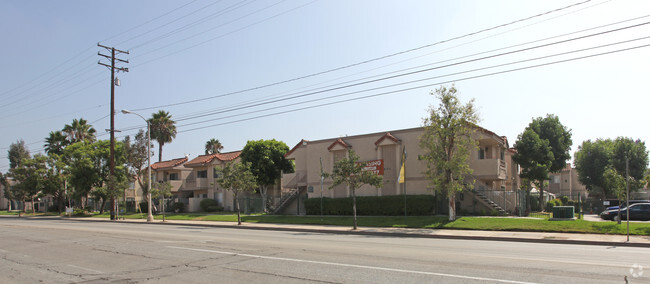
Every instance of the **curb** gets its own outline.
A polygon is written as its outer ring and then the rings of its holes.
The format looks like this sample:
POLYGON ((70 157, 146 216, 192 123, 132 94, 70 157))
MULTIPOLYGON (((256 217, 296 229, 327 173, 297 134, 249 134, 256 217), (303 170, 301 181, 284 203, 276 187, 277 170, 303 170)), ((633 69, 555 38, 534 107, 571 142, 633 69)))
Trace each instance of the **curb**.
MULTIPOLYGON (((650 243, 621 242, 609 241, 573 240, 567 239, 539 238, 513 237, 483 236, 451 235, 442 235, 418 233, 367 231, 363 229, 355 231, 350 229, 346 230, 332 230, 313 228, 280 227, 269 226, 247 226, 203 223, 185 223, 177 221, 173 222, 154 222, 150 223, 139 221, 131 221, 127 219, 119 221, 119 223, 132 224, 165 225, 220 228, 258 230, 268 231, 301 232, 346 235, 375 236, 409 238, 423 238, 438 239, 461 240, 503 241, 511 242, 532 243, 562 244, 577 245, 590 245, 614 247, 635 247, 650 248, 650 243)), ((85 222, 108 222, 107 220, 99 219, 85 219, 61 217, 62 220, 85 222)), ((456 230, 461 232, 464 230, 456 230)))

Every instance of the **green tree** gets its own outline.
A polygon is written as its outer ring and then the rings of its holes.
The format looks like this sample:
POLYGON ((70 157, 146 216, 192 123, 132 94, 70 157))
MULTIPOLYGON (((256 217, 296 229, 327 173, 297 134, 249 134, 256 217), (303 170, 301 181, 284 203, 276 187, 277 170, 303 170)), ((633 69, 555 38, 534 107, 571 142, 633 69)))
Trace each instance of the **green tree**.
POLYGON ((10 168, 15 168, 19 166, 22 162, 22 160, 27 159, 31 157, 28 149, 25 144, 24 140, 21 139, 16 142, 11 144, 8 151, 8 157, 10 164, 10 168))
POLYGON ((466 177, 473 172, 469 165, 469 156, 472 150, 477 147, 476 142, 472 137, 476 123, 478 123, 479 118, 472 100, 463 106, 457 96, 457 89, 453 86, 449 88, 442 86, 433 93, 440 102, 437 107, 430 106, 428 117, 424 119, 425 130, 420 139, 420 146, 424 152, 424 158, 427 164, 426 176, 435 190, 444 194, 449 199, 449 221, 456 220, 456 204, 455 199, 457 192, 462 191, 466 186, 466 177))
POLYGON ((83 141, 94 142, 96 138, 96 131, 87 121, 82 118, 78 119, 73 119, 72 124, 66 124, 62 130, 67 136, 68 140, 70 144, 83 141))
POLYGON ((248 162, 241 162, 237 163, 231 162, 227 163, 222 167, 214 167, 220 175, 216 182, 222 187, 233 192, 237 214, 238 225, 241 225, 241 217, 239 199, 239 194, 252 191, 253 189, 257 187, 256 179, 251 170, 251 164, 248 162))
POLYGON ((611 165, 611 161, 613 154, 613 141, 610 139, 598 139, 594 141, 587 140, 582 143, 575 155, 575 166, 581 183, 585 185, 590 194, 597 195, 602 195, 604 198, 612 195, 605 183, 605 172, 611 165))
POLYGON ((46 154, 53 154, 62 155, 63 153, 63 149, 70 143, 67 139, 66 135, 64 135, 62 131, 51 131, 48 137, 46 137, 44 147, 46 154))
POLYGON ((12 195, 12 191, 10 190, 9 185, 7 174, 4 174, 0 173, 0 185, 2 186, 3 190, 3 194, 6 199, 9 200, 8 209, 7 211, 9 212, 12 210, 11 205, 11 200, 14 200, 15 197, 12 195))
POLYGON ((356 193, 354 192, 365 184, 379 188, 383 187, 382 177, 370 171, 364 171, 365 164, 359 161, 359 157, 354 150, 349 149, 347 157, 340 160, 334 164, 332 174, 324 173, 324 177, 331 177, 333 182, 329 189, 331 189, 342 184, 346 184, 351 193, 353 204, 353 229, 357 230, 356 198, 356 193))
POLYGON ((251 164, 251 169, 256 179, 262 199, 264 212, 267 212, 267 192, 269 186, 273 186, 278 178, 280 178, 282 173, 292 173, 294 169, 293 163, 283 156, 289 151, 289 147, 284 142, 273 140, 268 140, 248 141, 241 153, 240 157, 243 162, 247 162, 251 164))
POLYGON ((208 140, 205 145, 205 154, 211 154, 220 153, 220 151, 224 148, 218 139, 213 138, 209 140, 208 140))
POLYGON ((635 184, 634 187, 643 186, 635 183, 642 181, 645 175, 648 164, 648 152, 643 141, 625 137, 618 137, 614 142, 612 161, 612 167, 620 174, 624 176, 626 173, 626 159, 629 163, 629 175, 633 180, 635 184))
MULTIPOLYGON (((25 201, 30 198, 33 206, 34 203, 34 199, 44 188, 47 169, 46 164, 47 157, 39 154, 36 154, 33 158, 23 159, 21 163, 17 167, 10 169, 9 175, 13 178, 16 183, 11 189, 12 191, 12 195, 23 204, 23 212, 26 212, 25 201)), ((34 207, 32 206, 32 213, 34 213, 34 207)))
POLYGON ((522 167, 522 172, 521 177, 536 181, 540 191, 539 204, 544 204, 543 200, 544 192, 544 181, 549 179, 547 175, 551 172, 557 172, 566 167, 566 162, 570 157, 570 149, 572 144, 571 135, 571 130, 561 124, 558 117, 549 113, 545 118, 539 117, 533 120, 519 136, 514 146, 517 152, 512 159, 522 167))
POLYGON ((171 113, 161 110, 156 113, 153 113, 152 116, 149 120, 150 126, 150 134, 151 138, 157 141, 159 145, 159 162, 163 161, 162 160, 162 151, 163 145, 167 143, 171 143, 176 136, 177 132, 175 124, 175 121, 171 119, 171 113))
MULTIPOLYGON (((622 204, 622 201, 626 199, 626 182, 625 177, 620 174, 613 168, 609 167, 605 171, 603 175, 604 185, 608 190, 610 192, 614 193, 616 197, 619 201, 619 204, 622 204)), ((620 216, 621 206, 619 206, 618 211, 618 216, 620 216)))
POLYGON ((47 168, 44 185, 42 191, 45 194, 51 195, 57 203, 58 212, 61 213, 63 210, 64 202, 66 195, 65 185, 66 181, 65 164, 60 156, 51 152, 47 157, 46 164, 47 162, 47 168))
MULTIPOLYGON (((68 163, 69 178, 70 184, 75 188, 74 195, 80 202, 82 198, 87 198, 92 189, 105 186, 109 181, 110 173, 109 168, 110 144, 110 140, 101 140, 94 143, 75 143, 69 146, 64 150, 64 154, 68 163)), ((128 179, 125 165, 126 157, 122 141, 115 142, 115 172, 116 182, 121 182, 128 179)), ((117 192, 110 192, 113 196, 117 196, 117 192)))
POLYGON ((147 138, 144 130, 141 130, 135 135, 133 143, 129 135, 123 141, 125 156, 126 154, 126 167, 130 176, 135 178, 143 192, 143 199, 145 200, 148 193, 147 183, 149 182, 150 177, 147 177, 148 158, 154 153, 147 153, 147 138))

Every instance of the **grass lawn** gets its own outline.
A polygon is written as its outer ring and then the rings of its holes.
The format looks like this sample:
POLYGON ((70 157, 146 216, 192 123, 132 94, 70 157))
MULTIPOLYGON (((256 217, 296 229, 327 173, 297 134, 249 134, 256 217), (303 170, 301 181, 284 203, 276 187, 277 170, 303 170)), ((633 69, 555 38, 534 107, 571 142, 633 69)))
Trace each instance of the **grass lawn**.
MULTIPOLYGON (((364 227, 391 227, 414 228, 447 229, 478 230, 509 231, 552 232, 605 234, 626 234, 626 226, 625 222, 619 225, 615 222, 594 222, 582 220, 566 221, 551 221, 546 218, 533 219, 523 218, 491 217, 462 217, 453 222, 449 222, 446 216, 410 216, 406 218, 402 216, 392 216, 378 217, 358 216, 358 225, 364 227)), ((329 225, 352 226, 352 216, 301 216, 279 215, 261 215, 242 215, 242 222, 259 223, 300 224, 329 225)), ((184 220, 237 222, 236 214, 227 212, 220 214, 194 213, 166 214, 166 220, 184 220)), ((630 222, 630 235, 650 235, 650 222, 630 222)), ((121 215, 127 219, 146 219, 146 214, 121 215)), ((97 218, 109 218, 108 212, 104 214, 91 216, 97 218)), ((163 215, 155 215, 156 220, 161 220, 163 215)))

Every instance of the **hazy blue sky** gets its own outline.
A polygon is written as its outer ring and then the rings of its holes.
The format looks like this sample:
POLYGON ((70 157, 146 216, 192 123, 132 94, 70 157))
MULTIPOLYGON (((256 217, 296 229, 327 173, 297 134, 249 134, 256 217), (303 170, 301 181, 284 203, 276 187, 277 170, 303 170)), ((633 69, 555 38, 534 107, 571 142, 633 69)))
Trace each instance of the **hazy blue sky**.
POLYGON ((650 130, 646 125, 648 108, 650 47, 650 1, 596 0, 578 4, 583 1, 351 1, 347 0, 293 1, 152 1, 42 1, 0 0, 1 75, 0 84, 0 172, 8 170, 7 149, 11 143, 23 138, 33 154, 43 150, 43 139, 75 118, 85 118, 97 129, 101 139, 109 139, 105 129, 109 128, 110 76, 108 69, 97 64, 98 52, 107 53, 97 43, 131 52, 117 57, 129 60, 129 72, 118 74, 122 85, 116 88, 116 128, 124 130, 117 136, 132 135, 146 124, 137 116, 118 113, 127 108, 147 117, 161 108, 170 112, 178 124, 178 137, 163 148, 163 159, 202 155, 205 142, 211 138, 219 139, 227 151, 240 150, 248 140, 277 138, 292 147, 302 139, 315 140, 422 126, 428 105, 438 103, 428 94, 442 83, 456 82, 463 102, 473 98, 480 111, 481 126, 508 137, 511 147, 531 119, 551 113, 558 115, 562 123, 572 130, 575 151, 582 140, 626 136, 648 141, 650 130), (615 53, 514 71, 522 68, 608 52, 615 53), (323 106, 318 105, 367 96, 373 97, 323 106), (514 51, 566 40, 570 41, 519 51, 514 51), (375 82, 368 81, 394 75, 404 75, 375 82), (434 67, 440 68, 412 74, 405 73, 434 67), (254 106, 250 104, 267 102, 274 97, 276 102, 254 106), (510 54, 476 60, 506 52, 510 54))

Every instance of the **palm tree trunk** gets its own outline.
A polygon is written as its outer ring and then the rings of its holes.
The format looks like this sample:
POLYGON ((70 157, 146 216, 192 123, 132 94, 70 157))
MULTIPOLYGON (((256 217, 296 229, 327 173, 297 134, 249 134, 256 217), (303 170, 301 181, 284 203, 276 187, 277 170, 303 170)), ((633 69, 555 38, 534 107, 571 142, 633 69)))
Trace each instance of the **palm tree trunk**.
POLYGON ((163 143, 159 143, 159 161, 157 162, 161 162, 162 160, 162 148, 164 144, 163 143))

